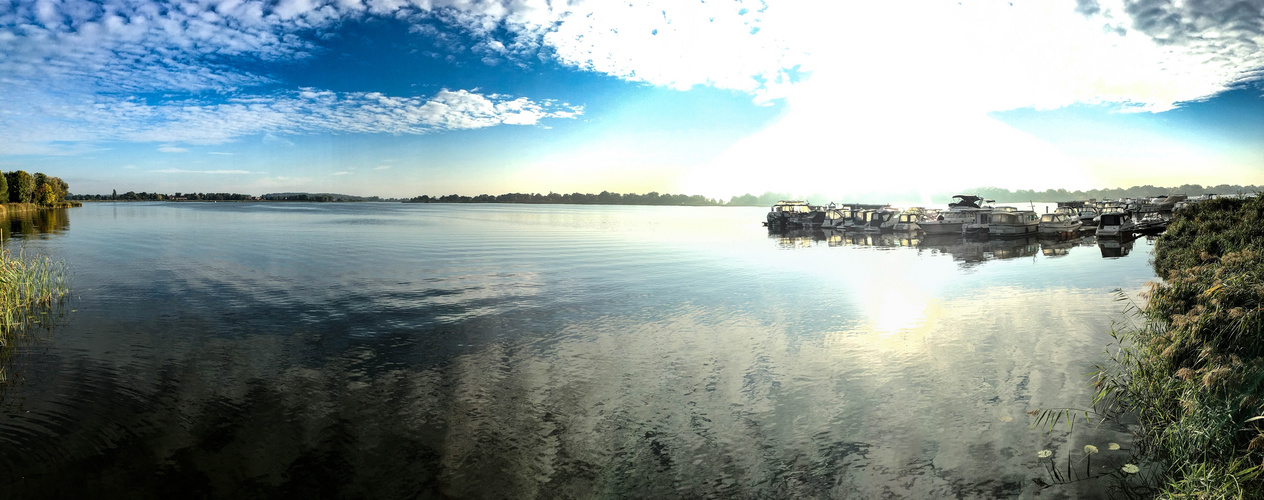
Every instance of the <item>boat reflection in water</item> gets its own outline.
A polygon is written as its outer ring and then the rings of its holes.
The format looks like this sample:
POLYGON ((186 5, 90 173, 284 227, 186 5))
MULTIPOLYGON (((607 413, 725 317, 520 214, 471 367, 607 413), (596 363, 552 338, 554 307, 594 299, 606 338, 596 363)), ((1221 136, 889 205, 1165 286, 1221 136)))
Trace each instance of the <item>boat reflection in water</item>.
POLYGON ((781 231, 769 230, 769 238, 777 241, 779 247, 790 249, 795 248, 810 247, 823 242, 830 247, 851 246, 882 247, 917 247, 921 237, 911 234, 903 233, 874 233, 846 232, 838 230, 818 229, 796 229, 794 230, 781 231))
POLYGON ((945 235, 924 238, 919 246, 920 249, 951 256, 963 266, 968 266, 991 260, 1008 259, 1033 256, 1040 253, 1040 245, 1034 233, 1028 236, 1021 236, 1004 239, 993 239, 945 235))
POLYGON ((1115 258, 1127 256, 1132 249, 1135 238, 1101 238, 1097 242, 1103 258, 1115 258))
POLYGON ((1126 257, 1132 249, 1134 239, 1105 238, 1099 239, 1091 235, 1033 235, 1002 239, 973 236, 949 235, 919 235, 911 233, 863 233, 824 229, 797 229, 784 231, 769 230, 769 236, 783 249, 807 248, 822 244, 834 247, 913 248, 922 251, 948 255, 966 267, 987 261, 1039 256, 1054 258, 1066 256, 1076 247, 1098 246, 1104 258, 1126 257))

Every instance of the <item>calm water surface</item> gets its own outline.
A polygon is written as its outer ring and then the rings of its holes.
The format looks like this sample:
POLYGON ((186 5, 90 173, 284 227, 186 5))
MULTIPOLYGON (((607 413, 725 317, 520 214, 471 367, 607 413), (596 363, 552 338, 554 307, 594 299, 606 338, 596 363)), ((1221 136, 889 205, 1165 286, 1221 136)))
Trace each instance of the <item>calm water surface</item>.
POLYGON ((1109 477, 1058 483, 1036 452, 1047 448, 1079 469, 1084 444, 1100 446, 1089 475, 1101 476, 1129 460, 1127 432, 1106 427, 1048 434, 1029 428, 1031 409, 1084 406, 1092 398, 1085 374, 1104 361, 1112 322, 1124 320, 1114 289, 1136 294, 1151 277, 1149 241, 1100 246, 1095 240, 978 242, 804 233, 771 236, 761 225, 764 208, 364 204, 98 203, 12 224, 4 233, 7 249, 52 256, 72 266, 74 294, 57 326, 21 344, 10 360, 10 382, 0 393, 0 497, 260 497, 676 498, 1077 497, 1110 496, 1116 482, 1109 477))

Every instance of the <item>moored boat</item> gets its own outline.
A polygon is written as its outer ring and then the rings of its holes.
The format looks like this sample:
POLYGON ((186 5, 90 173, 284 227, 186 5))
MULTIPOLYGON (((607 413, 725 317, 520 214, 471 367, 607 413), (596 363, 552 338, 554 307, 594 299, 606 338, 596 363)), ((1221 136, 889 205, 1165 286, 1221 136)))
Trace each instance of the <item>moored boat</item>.
POLYGON ((766 217, 766 225, 771 229, 779 229, 783 230, 790 227, 792 219, 798 216, 811 212, 811 207, 807 202, 795 200, 784 200, 778 202, 772 206, 766 217))
POLYGON ((946 210, 940 210, 930 217, 926 217, 918 224, 920 229, 927 234, 962 234, 963 226, 975 220, 975 213, 982 210, 983 198, 972 195, 953 195, 958 200, 950 204, 946 210))
POLYGON ((1039 229, 1039 217, 1034 211, 1026 210, 1007 211, 993 212, 988 225, 988 234, 992 236, 1005 237, 1028 235, 1036 234, 1039 229))
POLYGON ((1099 238, 1104 238, 1131 236, 1132 228, 1134 225, 1132 213, 1125 211, 1116 211, 1101 214, 1098 219, 1098 223, 1096 233, 1099 238))
POLYGON ((1066 213, 1052 213, 1042 215, 1038 223, 1038 233, 1043 234, 1053 235, 1056 234, 1077 234, 1083 225, 1079 218, 1066 213))

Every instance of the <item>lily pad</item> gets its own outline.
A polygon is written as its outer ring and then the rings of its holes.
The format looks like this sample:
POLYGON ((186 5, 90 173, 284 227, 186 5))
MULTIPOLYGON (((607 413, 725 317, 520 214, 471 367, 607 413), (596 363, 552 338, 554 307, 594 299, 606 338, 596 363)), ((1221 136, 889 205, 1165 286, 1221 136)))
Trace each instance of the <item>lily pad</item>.
POLYGON ((1121 470, 1126 473, 1130 474, 1134 474, 1139 472, 1139 466, 1132 464, 1123 465, 1121 470))

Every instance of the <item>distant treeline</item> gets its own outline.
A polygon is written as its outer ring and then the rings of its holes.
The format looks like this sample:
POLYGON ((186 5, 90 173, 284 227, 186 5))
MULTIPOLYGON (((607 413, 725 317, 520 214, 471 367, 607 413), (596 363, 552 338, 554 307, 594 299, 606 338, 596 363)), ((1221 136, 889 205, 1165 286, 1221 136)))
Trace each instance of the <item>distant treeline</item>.
POLYGON ((68 184, 57 177, 51 177, 39 172, 33 175, 21 170, 4 173, 0 178, 0 193, 8 195, 2 200, 8 203, 33 203, 37 205, 51 207, 61 205, 66 201, 68 192, 68 184))
MULTIPOLYGON (((1206 194, 1235 195, 1233 194, 1259 192, 1263 188, 1253 185, 1244 186, 1223 184, 1216 186, 1203 186, 1196 184, 1187 184, 1175 187, 1163 187, 1148 185, 1125 188, 1099 189, 1084 191, 1068 191, 1063 189, 1042 191, 1026 190, 1013 191, 994 187, 983 187, 957 194, 976 194, 987 199, 993 199, 999 202, 1017 202, 1021 201, 1050 202, 1097 199, 1141 198, 1172 194, 1183 194, 1189 196, 1196 196, 1206 194)), ((946 201, 950 194, 942 198, 946 201)))
POLYGON ((129 191, 119 195, 116 190, 109 195, 70 195, 67 199, 83 201, 282 201, 305 202, 342 202, 365 201, 388 201, 376 196, 368 197, 331 193, 271 193, 257 197, 245 194, 233 193, 183 193, 177 192, 173 194, 140 192, 129 191))
MULTIPOLYGON (((1064 189, 1032 190, 1011 190, 995 187, 980 187, 964 189, 958 191, 934 193, 928 197, 932 203, 950 203, 954 194, 969 194, 1004 203, 1025 202, 1053 202, 1098 199, 1139 198, 1171 194, 1183 194, 1191 197, 1206 194, 1217 194, 1230 195, 1262 191, 1264 187, 1252 185, 1233 185, 1203 186, 1195 184, 1187 184, 1176 187, 1162 187, 1149 185, 1120 188, 1069 191, 1064 189)), ((746 194, 732 197, 726 206, 770 206, 781 200, 807 200, 817 204, 824 204, 832 201, 842 203, 854 202, 875 203, 898 202, 923 199, 921 194, 913 192, 883 193, 869 193, 857 196, 831 199, 828 195, 816 194, 806 196, 783 193, 766 192, 761 195, 746 194)))
POLYGON ((70 195, 67 199, 82 201, 164 201, 179 200, 202 201, 243 201, 257 199, 249 195, 234 193, 178 193, 171 194, 128 191, 120 196, 115 189, 111 195, 70 195))
POLYGON ((590 204, 613 205, 666 205, 709 206, 722 205, 720 201, 699 195, 665 194, 654 192, 643 194, 628 193, 624 194, 603 191, 599 194, 581 193, 562 194, 550 192, 546 195, 539 194, 511 193, 494 196, 485 194, 481 194, 473 197, 454 194, 436 197, 424 195, 409 199, 404 203, 510 203, 533 204, 590 204))
POLYGON ((275 201, 321 202, 347 202, 370 201, 385 201, 377 196, 373 196, 367 197, 333 193, 269 193, 259 197, 264 200, 275 201))

